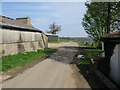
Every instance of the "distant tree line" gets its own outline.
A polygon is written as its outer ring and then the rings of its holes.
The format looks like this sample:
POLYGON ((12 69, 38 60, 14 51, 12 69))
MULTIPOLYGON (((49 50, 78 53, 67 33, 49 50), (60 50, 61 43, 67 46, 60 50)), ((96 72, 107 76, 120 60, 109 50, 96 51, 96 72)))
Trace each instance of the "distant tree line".
POLYGON ((95 41, 98 46, 102 46, 101 45, 100 37, 105 34, 108 34, 115 31, 120 31, 120 2, 86 2, 85 4, 87 8, 86 14, 85 14, 83 19, 82 24, 85 30, 91 38, 95 41))

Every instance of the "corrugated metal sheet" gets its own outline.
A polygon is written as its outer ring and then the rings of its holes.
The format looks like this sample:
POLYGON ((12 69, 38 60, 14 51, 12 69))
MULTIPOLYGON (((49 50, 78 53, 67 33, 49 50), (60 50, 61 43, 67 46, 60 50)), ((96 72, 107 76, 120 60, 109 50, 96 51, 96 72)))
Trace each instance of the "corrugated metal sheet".
MULTIPOLYGON (((1 23, 0 24, 4 26, 5 25, 9 27, 10 26, 22 28, 36 30, 37 30, 39 29, 34 28, 34 27, 21 22, 14 19, 9 18, 4 16, 5 17, 1 16, 0 17, 0 21, 1 23)), ((39 30, 39 31, 40 31, 41 30, 39 30)))

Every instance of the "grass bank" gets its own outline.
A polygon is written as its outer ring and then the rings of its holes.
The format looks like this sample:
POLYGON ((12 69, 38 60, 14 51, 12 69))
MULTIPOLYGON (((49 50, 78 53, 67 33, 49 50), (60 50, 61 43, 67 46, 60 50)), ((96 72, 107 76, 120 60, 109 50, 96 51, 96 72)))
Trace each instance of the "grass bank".
POLYGON ((90 53, 88 54, 93 53, 97 53, 95 54, 99 53, 102 53, 103 51, 102 50, 97 48, 94 46, 86 45, 82 42, 77 42, 80 47, 82 47, 79 49, 85 53, 90 53))
POLYGON ((47 43, 60 43, 57 41, 50 41, 47 43))
POLYGON ((82 47, 82 50, 86 53, 101 53, 104 52, 100 49, 95 48, 97 47, 89 46, 84 46, 86 47, 82 47))
POLYGON ((22 66, 26 65, 26 64, 34 61, 40 59, 40 58, 49 54, 55 50, 53 49, 48 48, 43 50, 39 50, 36 52, 28 52, 25 54, 20 54, 5 56, 6 57, 2 58, 2 60, 0 60, 1 63, 2 61, 2 71, 4 72, 14 68, 18 66, 22 66))
POLYGON ((92 70, 92 66, 90 60, 90 58, 87 57, 77 60, 77 66, 80 70, 80 72, 84 77, 89 84, 93 90, 95 89, 102 88, 106 88, 106 86, 104 84, 96 75, 92 70))
POLYGON ((106 88, 105 84, 103 83, 93 71, 95 67, 92 63, 91 60, 91 58, 98 58, 101 52, 104 52, 100 49, 96 49, 98 48, 92 46, 84 45, 84 43, 78 42, 78 44, 80 47, 79 52, 79 56, 81 54, 85 57, 83 58, 79 58, 81 59, 77 58, 76 62, 77 66, 80 70, 80 72, 84 77, 89 84, 93 90, 95 89, 102 88, 106 88))

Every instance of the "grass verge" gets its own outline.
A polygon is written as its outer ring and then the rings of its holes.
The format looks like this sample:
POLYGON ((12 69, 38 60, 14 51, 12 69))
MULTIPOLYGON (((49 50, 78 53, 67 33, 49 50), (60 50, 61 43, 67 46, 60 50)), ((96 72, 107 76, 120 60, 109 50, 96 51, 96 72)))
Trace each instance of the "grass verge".
POLYGON ((51 42, 47 42, 50 43, 60 43, 57 41, 49 41, 51 42))
POLYGON ((81 54, 82 53, 84 56, 84 58, 79 59, 75 60, 77 61, 77 65, 80 70, 80 72, 89 84, 92 89, 94 90, 95 89, 102 88, 106 88, 105 84, 103 83, 93 71, 95 67, 94 66, 91 62, 91 59, 89 58, 97 58, 100 53, 103 52, 101 49, 97 49, 96 47, 83 45, 84 44, 80 45, 82 44, 80 43, 77 44, 81 46, 79 50, 81 54))
POLYGON ((93 90, 99 88, 106 88, 106 87, 103 83, 103 82, 99 80, 99 79, 96 75, 92 70, 92 68, 91 70, 92 66, 91 63, 90 58, 87 57, 77 60, 77 66, 80 70, 80 72, 89 84, 90 86, 93 90))
POLYGON ((89 53, 99 53, 104 52, 102 50, 98 49, 83 49, 84 52, 89 53))
POLYGON ((2 71, 4 72, 14 68, 18 66, 22 66, 26 65, 26 64, 34 61, 44 56, 49 54, 50 53, 54 51, 54 49, 53 49, 48 48, 43 50, 39 50, 36 52, 28 52, 25 54, 20 54, 5 56, 6 57, 2 58, 2 60, 0 60, 1 63, 2 61, 2 71))
POLYGON ((101 53, 104 52, 100 49, 95 48, 97 47, 91 46, 87 46, 82 43, 79 42, 78 44, 79 46, 83 45, 81 48, 81 50, 85 52, 86 53, 101 53))

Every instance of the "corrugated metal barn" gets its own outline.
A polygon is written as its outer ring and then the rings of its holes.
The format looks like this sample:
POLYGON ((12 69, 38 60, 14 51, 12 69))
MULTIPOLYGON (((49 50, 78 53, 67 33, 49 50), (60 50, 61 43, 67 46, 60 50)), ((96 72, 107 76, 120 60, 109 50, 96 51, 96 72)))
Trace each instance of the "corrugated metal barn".
POLYGON ((58 42, 59 40, 59 36, 57 35, 47 35, 48 37, 48 42, 58 42))
POLYGON ((48 47, 48 37, 41 31, 37 29, 32 26, 30 21, 30 17, 22 17, 14 19, 8 17, 2 16, 0 16, 0 59, 3 56, 11 55, 19 53, 23 53, 33 51, 37 51, 39 49, 43 49, 48 47))

